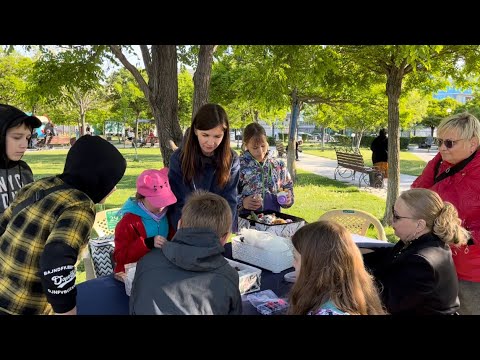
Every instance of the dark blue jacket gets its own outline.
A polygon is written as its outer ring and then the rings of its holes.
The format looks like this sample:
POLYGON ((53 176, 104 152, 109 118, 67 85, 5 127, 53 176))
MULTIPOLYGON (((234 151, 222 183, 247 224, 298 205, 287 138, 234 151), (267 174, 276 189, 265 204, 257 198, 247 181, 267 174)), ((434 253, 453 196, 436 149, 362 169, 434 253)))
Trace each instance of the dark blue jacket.
POLYGON ((178 148, 171 156, 168 176, 171 188, 177 199, 176 203, 170 206, 167 213, 169 218, 170 223, 176 230, 181 215, 181 211, 185 203, 188 196, 195 190, 202 189, 219 195, 225 198, 229 204, 232 211, 233 222, 232 225, 232 232, 237 232, 237 187, 239 180, 240 161, 237 154, 232 149, 232 162, 229 180, 223 189, 217 185, 215 174, 216 167, 215 164, 215 155, 211 157, 200 155, 200 162, 194 180, 189 183, 185 183, 181 166, 181 161, 180 156, 182 148, 178 148))

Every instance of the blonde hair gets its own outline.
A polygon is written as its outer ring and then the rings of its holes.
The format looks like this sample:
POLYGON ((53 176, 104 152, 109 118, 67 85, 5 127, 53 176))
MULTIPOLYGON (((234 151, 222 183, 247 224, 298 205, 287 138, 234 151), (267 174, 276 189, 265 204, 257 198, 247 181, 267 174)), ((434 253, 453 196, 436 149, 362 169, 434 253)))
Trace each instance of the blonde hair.
POLYGON ((461 226, 462 220, 458 217, 458 213, 455 207, 450 202, 444 202, 437 193, 428 189, 417 188, 408 190, 402 193, 400 197, 411 210, 413 218, 422 219, 426 222, 426 227, 436 235, 443 241, 448 244, 453 244, 457 246, 465 245, 470 237, 470 233, 466 229, 461 226))
POLYGON ((442 134, 450 130, 457 131, 460 138, 469 140, 475 138, 480 142, 480 123, 478 119, 473 115, 467 112, 456 114, 441 121, 437 129, 437 134, 442 134))
POLYGON ((208 228, 217 234, 220 239, 226 234, 229 233, 232 225, 232 213, 228 202, 222 197, 216 194, 203 190, 198 190, 191 193, 182 209, 181 221, 181 227, 204 228, 208 228))
POLYGON ((304 226, 295 233, 292 238, 292 243, 301 256, 301 268, 297 279, 290 293, 290 301, 289 314, 304 315, 311 311, 317 310, 327 301, 332 301, 338 309, 351 314, 367 315, 380 314, 385 314, 379 295, 372 276, 365 269, 362 256, 350 233, 343 225, 330 221, 317 221, 304 226))

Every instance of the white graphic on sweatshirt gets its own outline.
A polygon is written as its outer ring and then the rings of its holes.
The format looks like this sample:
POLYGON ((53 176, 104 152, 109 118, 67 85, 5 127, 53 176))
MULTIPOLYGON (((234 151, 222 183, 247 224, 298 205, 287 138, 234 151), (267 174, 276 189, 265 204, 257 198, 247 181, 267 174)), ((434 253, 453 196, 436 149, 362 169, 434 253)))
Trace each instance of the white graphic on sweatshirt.
POLYGON ((43 274, 44 276, 55 273, 61 271, 66 270, 70 270, 74 269, 74 265, 65 265, 56 268, 44 271, 43 274))
POLYGON ((58 289, 60 289, 64 287, 70 282, 75 279, 76 273, 75 269, 73 269, 67 276, 59 275, 52 276, 51 280, 58 289))
POLYGON ((3 207, 6 209, 16 196, 17 192, 23 185, 20 180, 20 174, 14 174, 8 176, 8 180, 4 177, 0 175, 0 190, 3 207), (11 190, 10 197, 6 190, 11 190), (9 184, 7 189, 7 187, 7 180, 9 184), (18 186, 14 186, 15 183, 18 186), (9 197, 11 198, 9 202, 9 197))

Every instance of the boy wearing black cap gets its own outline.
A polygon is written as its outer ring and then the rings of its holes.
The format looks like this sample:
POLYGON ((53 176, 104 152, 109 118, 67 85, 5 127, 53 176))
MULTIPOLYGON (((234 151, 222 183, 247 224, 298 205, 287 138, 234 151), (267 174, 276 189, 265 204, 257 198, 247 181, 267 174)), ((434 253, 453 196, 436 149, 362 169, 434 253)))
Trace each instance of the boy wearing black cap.
POLYGON ((36 116, 29 116, 22 111, 10 105, 0 104, 0 213, 1 215, 14 199, 18 191, 25 185, 33 181, 33 176, 31 168, 24 161, 20 160, 27 149, 29 141, 31 137, 33 129, 37 128, 41 126, 41 122, 36 116))
POLYGON ((100 137, 86 135, 77 140, 68 152, 63 173, 59 175, 40 179, 23 187, 0 218, 0 314, 76 314, 76 271, 75 266, 79 254, 88 242, 89 235, 95 219, 95 203, 102 203, 109 194, 114 191, 117 183, 123 177, 126 167, 126 160, 113 145, 100 137))

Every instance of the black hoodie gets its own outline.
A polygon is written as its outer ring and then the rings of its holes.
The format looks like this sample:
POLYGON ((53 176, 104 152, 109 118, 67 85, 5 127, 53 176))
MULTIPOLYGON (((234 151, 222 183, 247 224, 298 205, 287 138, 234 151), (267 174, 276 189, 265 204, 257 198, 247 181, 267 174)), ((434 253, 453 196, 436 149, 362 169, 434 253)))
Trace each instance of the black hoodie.
POLYGON ((45 196, 14 215, 9 208, 0 218, 0 228, 6 229, 0 236, 0 312, 15 314, 46 314, 52 309, 57 313, 64 313, 74 308, 76 303, 75 266, 79 253, 87 242, 95 218, 94 203, 101 202, 122 178, 126 169, 126 161, 116 147, 100 137, 85 135, 75 142, 67 155, 64 171, 61 175, 44 178, 27 185, 21 190, 12 204, 13 208, 41 190, 46 190, 65 183, 70 187, 66 189, 60 189, 45 196))
POLYGON ((79 138, 68 152, 63 173, 59 176, 64 182, 85 193, 91 198, 94 203, 99 203, 114 187, 122 178, 126 169, 126 160, 114 146, 102 138, 97 136, 85 135, 79 138))
POLYGON ((12 128, 24 123, 32 129, 41 126, 41 121, 34 116, 28 116, 22 111, 10 105, 0 104, 0 214, 3 213, 13 200, 18 192, 24 185, 33 182, 33 177, 32 170, 23 160, 15 161, 8 159, 6 152, 6 134, 8 129, 12 128))

